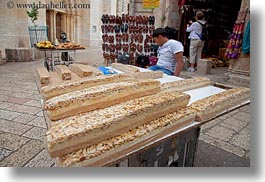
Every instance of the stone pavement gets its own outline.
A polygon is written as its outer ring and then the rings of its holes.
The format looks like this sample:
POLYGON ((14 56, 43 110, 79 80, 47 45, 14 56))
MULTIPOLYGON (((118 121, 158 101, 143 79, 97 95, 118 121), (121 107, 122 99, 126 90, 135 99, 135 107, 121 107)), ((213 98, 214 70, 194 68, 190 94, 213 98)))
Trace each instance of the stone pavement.
MULTIPOLYGON (((19 167, 51 167, 55 166, 54 160, 50 158, 46 151, 44 143, 44 135, 47 129, 41 108, 40 102, 41 98, 35 80, 35 67, 43 65, 43 61, 28 62, 6 63, 0 65, 0 166, 19 167)), ((210 122, 202 126, 199 142, 195 166, 250 166, 250 106, 245 106, 210 122)), ((87 49, 78 55, 78 60, 82 62, 87 62, 92 65, 97 66, 103 64, 101 51, 100 47, 87 49)))
POLYGON ((47 129, 41 108, 41 104, 40 103, 41 97, 37 88, 34 75, 34 67, 38 65, 44 64, 38 60, 33 62, 15 63, 6 63, 0 66, 0 166, 20 167, 24 166, 31 167, 49 167, 54 165, 54 161, 49 157, 45 149, 44 140, 44 135, 47 129))
MULTIPOLYGON (((233 111, 203 125, 202 124, 199 140, 198 150, 196 160, 194 165, 200 167, 207 166, 220 166, 239 167, 243 167, 250 166, 250 130, 251 132, 250 123, 250 104, 243 107, 233 111)), ((201 76, 209 78, 212 82, 217 83, 231 87, 241 86, 238 84, 227 83, 225 80, 224 75, 227 71, 228 67, 221 67, 219 68, 214 68, 211 70, 211 74, 205 75, 200 75, 196 72, 189 72, 183 71, 180 76, 184 78, 189 78, 194 77, 201 76)))
POLYGON ((250 106, 248 105, 220 117, 203 125, 202 124, 199 140, 200 140, 197 154, 197 158, 195 166, 218 166, 223 167, 227 166, 232 167, 237 167, 250 166, 250 130, 251 132, 250 123, 250 106))

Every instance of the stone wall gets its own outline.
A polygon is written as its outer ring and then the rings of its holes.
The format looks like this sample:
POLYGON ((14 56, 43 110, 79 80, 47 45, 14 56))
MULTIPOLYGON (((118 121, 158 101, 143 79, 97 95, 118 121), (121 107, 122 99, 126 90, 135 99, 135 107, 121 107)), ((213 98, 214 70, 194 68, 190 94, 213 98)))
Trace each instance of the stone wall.
POLYGON ((34 48, 13 48, 15 49, 7 48, 9 49, 5 49, 6 58, 6 62, 25 62, 34 61, 34 48))
POLYGON ((42 26, 49 24, 49 35, 49 41, 54 42, 56 37, 56 29, 60 22, 56 24, 56 13, 60 13, 62 17, 61 25, 61 29, 67 32, 70 41, 81 44, 85 46, 99 46, 101 43, 101 21, 100 21, 102 14, 106 13, 111 14, 116 14, 116 0, 112 0, 108 1, 104 0, 78 0, 80 1, 70 0, 53 1, 47 0, 42 1, 32 0, 26 0, 14 1, 14 8, 8 8, 7 5, 8 0, 1 0, 0 7, 0 49, 2 52, 4 58, 5 56, 5 49, 22 48, 30 48, 30 40, 29 36, 28 27, 33 25, 30 19, 27 15, 26 11, 31 9, 23 8, 16 8, 16 4, 32 4, 33 2, 45 4, 48 4, 52 2, 56 3, 61 1, 67 4, 90 4, 90 9, 49 9, 49 11, 46 9, 39 9, 39 17, 35 24, 42 26), (50 16, 49 20, 45 19, 50 16))
POLYGON ((144 16, 152 16, 153 14, 153 10, 151 9, 144 9, 143 6, 143 0, 131 0, 130 3, 130 5, 129 14, 133 16, 141 15, 144 16))
MULTIPOLYGON (((7 5, 8 0, 1 0, 0 13, 0 40, 1 44, 0 45, 0 50, 2 51, 4 58, 5 56, 5 48, 28 47, 29 47, 29 43, 28 24, 28 20, 26 12, 25 13, 26 9, 8 8, 7 5)), ((27 1, 25 0, 21 0, 20 3, 27 3, 27 1)))
POLYGON ((160 1, 160 7, 155 9, 154 10, 154 15, 156 19, 155 26, 156 27, 164 27, 168 26, 177 29, 179 29, 179 24, 180 18, 179 20, 178 5, 178 1, 174 0, 162 0, 164 1, 160 1))
POLYGON ((128 14, 129 13, 128 10, 128 5, 130 2, 130 0, 117 0, 117 11, 116 9, 117 15, 122 16, 122 14, 128 14))
POLYGON ((0 51, 0 65, 4 63, 3 59, 2 58, 1 49, 0 51))
POLYGON ((154 15, 156 20, 155 22, 155 26, 156 28, 160 27, 164 27, 168 26, 177 29, 179 29, 179 22, 180 20, 178 10, 178 1, 176 0, 166 0, 160 1, 160 4, 158 8, 152 9, 144 9, 143 6, 143 0, 131 0, 130 3, 130 15, 139 15, 152 16, 154 15))

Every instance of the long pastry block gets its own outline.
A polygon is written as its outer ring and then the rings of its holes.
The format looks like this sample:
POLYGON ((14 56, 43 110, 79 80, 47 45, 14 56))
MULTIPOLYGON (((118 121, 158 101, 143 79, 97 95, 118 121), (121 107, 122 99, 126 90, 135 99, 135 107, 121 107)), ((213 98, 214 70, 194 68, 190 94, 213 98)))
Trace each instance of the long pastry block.
POLYGON ((100 70, 93 66, 85 64, 81 64, 75 63, 76 64, 71 64, 69 67, 70 71, 71 70, 79 76, 83 78, 83 77, 90 76, 96 76, 105 75, 100 70))
POLYGON ((49 73, 45 67, 38 67, 37 69, 36 67, 37 75, 37 76, 39 80, 41 86, 46 85, 50 83, 50 77, 49 73))
POLYGON ((180 80, 171 82, 163 83, 161 85, 161 91, 171 91, 169 90, 176 91, 180 91, 182 92, 190 90, 207 86, 211 85, 211 81, 207 78, 203 77, 194 77, 196 78, 180 80))
POLYGON ((136 67, 131 65, 127 65, 120 63, 113 63, 111 64, 112 68, 114 68, 123 72, 132 74, 133 73, 140 72, 139 68, 136 67))
POLYGON ((71 73, 69 69, 66 65, 57 65, 56 64, 55 69, 60 75, 63 81, 64 80, 71 80, 71 73))
POLYGON ((46 101, 45 108, 50 119, 53 121, 65 118, 73 115, 90 111, 98 109, 107 107, 115 104, 130 100, 144 96, 154 94, 160 91, 160 82, 156 80, 150 80, 146 79, 148 80, 125 82, 113 83, 109 84, 101 85, 96 86, 80 90, 54 97, 46 101))
POLYGON ((132 74, 135 79, 157 79, 163 77, 163 72, 161 71, 149 71, 145 72, 137 72, 132 74))
MULTIPOLYGON (((52 72, 49 72, 50 76, 50 84, 41 88, 40 93, 42 93, 42 88, 49 87, 51 85, 64 82, 64 80, 63 81, 61 77, 61 76, 58 72, 54 71, 50 71, 52 72)), ((66 81, 68 82, 68 80, 65 80, 66 81)))
POLYGON ((124 74, 117 74, 115 75, 102 75, 94 77, 88 77, 77 80, 72 80, 54 84, 47 86, 42 87, 41 90, 42 95, 47 99, 57 96, 67 93, 75 91, 94 86, 105 84, 113 83, 117 82, 128 81, 132 79, 131 76, 124 74))
POLYGON ((89 65, 85 65, 81 64, 80 66, 84 68, 92 71, 92 76, 99 76, 104 74, 100 71, 100 70, 95 67, 89 65))
POLYGON ((190 107, 196 110, 197 111, 196 120, 201 122, 205 122, 209 120, 214 118, 221 113, 244 102, 249 100, 250 98, 250 89, 248 88, 239 87, 237 88, 230 89, 225 91, 205 98, 197 101, 191 104, 190 107))
POLYGON ((176 112, 171 113, 135 128, 118 136, 110 138, 99 143, 94 145, 89 146, 71 153, 65 155, 58 158, 58 165, 62 167, 74 167, 89 166, 93 167, 98 166, 104 166, 114 162, 122 157, 127 154, 139 148, 151 143, 184 126, 192 122, 195 118, 195 114, 194 110, 186 107, 176 112))
POLYGON ((82 78, 84 77, 91 76, 92 76, 93 72, 93 70, 92 70, 87 67, 84 66, 86 65, 78 64, 70 64, 69 67, 70 70, 75 73, 82 78))
POLYGON ((106 108, 94 111, 71 117, 55 122, 46 134, 48 150, 51 157, 57 157, 74 151, 80 148, 98 143, 103 140, 117 135, 155 119, 183 108, 189 103, 190 95, 178 92, 165 92, 132 100, 106 108))

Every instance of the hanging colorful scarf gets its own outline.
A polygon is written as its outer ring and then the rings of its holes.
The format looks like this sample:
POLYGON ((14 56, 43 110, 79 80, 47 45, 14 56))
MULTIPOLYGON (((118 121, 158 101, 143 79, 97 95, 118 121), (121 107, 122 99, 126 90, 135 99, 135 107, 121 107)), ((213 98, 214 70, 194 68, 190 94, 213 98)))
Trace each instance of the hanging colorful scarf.
POLYGON ((244 23, 234 24, 233 32, 230 38, 230 41, 227 48, 226 52, 225 56, 226 55, 228 59, 237 59, 240 54, 240 50, 242 43, 243 35, 244 23))
POLYGON ((249 12, 247 8, 246 10, 242 11, 239 12, 237 21, 235 23, 233 28, 233 32, 231 36, 230 35, 230 39, 225 55, 228 59, 236 59, 239 57, 241 50, 240 50, 242 46, 243 35, 245 20, 247 13, 249 12))

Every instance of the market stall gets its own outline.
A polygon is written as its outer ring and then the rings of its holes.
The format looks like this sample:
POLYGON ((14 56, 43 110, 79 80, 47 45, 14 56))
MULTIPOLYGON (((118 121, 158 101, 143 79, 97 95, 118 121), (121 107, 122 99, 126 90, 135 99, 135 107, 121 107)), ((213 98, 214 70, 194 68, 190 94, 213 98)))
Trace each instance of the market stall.
POLYGON ((154 42, 152 38, 152 34, 155 28, 155 16, 141 16, 143 15, 135 16, 127 15, 123 14, 122 16, 110 15, 106 14, 101 16, 102 23, 101 27, 103 44, 102 45, 103 56, 105 61, 105 65, 107 66, 111 63, 116 62, 120 62, 135 65, 139 64, 136 61, 139 56, 143 56, 147 58, 152 55, 155 55, 156 51, 158 47, 154 42), (124 59, 120 59, 120 57, 124 57, 124 59))
POLYGON ((237 88, 226 90, 212 86, 210 81, 205 78, 184 79, 172 76, 163 75, 159 78, 147 80, 143 78, 135 79, 136 74, 142 73, 147 77, 154 76, 154 72, 129 65, 114 65, 106 68, 118 74, 82 78, 71 81, 62 81, 56 84, 50 84, 39 87, 43 97, 44 111, 49 128, 46 134, 46 141, 48 153, 58 161, 57 165, 62 167, 77 166, 193 166, 200 129, 201 125, 225 113, 249 103, 249 89, 243 88, 237 88), (51 94, 57 92, 57 96, 51 94), (119 71, 119 66, 123 71, 119 71))
POLYGON ((45 60, 44 65, 46 66, 47 70, 55 71, 55 65, 59 65, 63 64, 68 65, 72 63, 73 63, 74 60, 76 60, 76 55, 78 50, 83 50, 86 48, 78 44, 70 43, 63 43, 57 46, 52 45, 51 42, 47 41, 42 41, 44 42, 39 42, 36 46, 37 49, 45 53, 45 60), (73 53, 73 57, 69 55, 72 53, 73 53))

